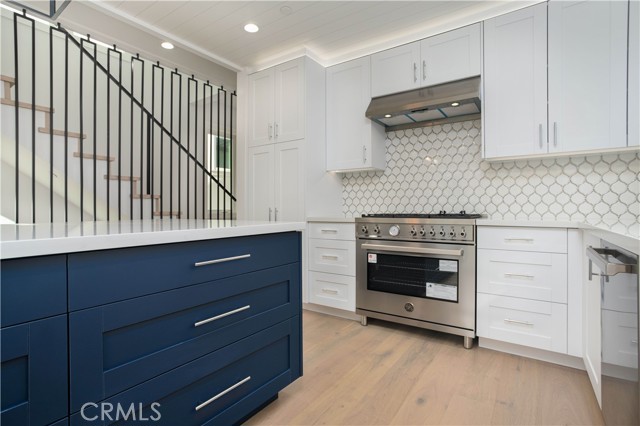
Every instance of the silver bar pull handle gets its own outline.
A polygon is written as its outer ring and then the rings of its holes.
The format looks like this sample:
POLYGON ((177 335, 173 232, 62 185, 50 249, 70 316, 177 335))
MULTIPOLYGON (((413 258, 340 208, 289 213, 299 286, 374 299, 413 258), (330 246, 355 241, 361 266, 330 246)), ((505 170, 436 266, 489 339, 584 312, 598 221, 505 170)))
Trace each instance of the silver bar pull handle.
POLYGON ((543 148, 543 127, 541 123, 539 125, 539 147, 542 148, 543 148))
POLYGON ((627 257, 625 254, 617 250, 608 248, 600 248, 596 249, 590 246, 585 250, 589 260, 590 275, 599 275, 597 274, 591 273, 591 263, 595 264, 601 272, 600 276, 604 276, 606 277, 615 275, 619 273, 637 273, 636 261, 627 257), (610 258, 616 259, 616 262, 610 262, 610 258))
POLYGON ((634 344, 638 344, 638 339, 631 339, 631 343, 634 344))
POLYGON ((554 122, 553 128, 554 140, 554 146, 557 146, 558 144, 558 127, 557 122, 554 122))
POLYGON ((274 211, 274 221, 276 221, 277 223, 278 219, 278 208, 275 208, 274 211))
POLYGON ((269 208, 269 222, 271 222, 272 218, 272 208, 269 208))
POLYGON ((426 80, 426 60, 424 60, 422 61, 423 75, 423 80, 426 80))
POLYGON ((339 258, 338 256, 332 255, 323 255, 325 254, 321 255, 322 259, 332 260, 336 260, 336 262, 339 258))
POLYGON ((194 323, 194 327, 198 327, 200 326, 217 320, 237 313, 250 309, 251 305, 247 305, 240 308, 235 309, 219 315, 203 320, 194 323))
POLYGON ((360 246, 364 249, 384 251, 407 253, 418 254, 426 254, 452 256, 463 256, 464 250, 460 249, 456 250, 427 248, 413 247, 392 246, 388 245, 372 244, 365 243, 360 246))
POLYGON ((505 317, 504 322, 511 323, 519 324, 524 325, 531 326, 535 325, 532 323, 527 321, 515 320, 507 318, 506 319, 505 317))
POLYGON ((269 123, 268 126, 268 138, 270 141, 273 137, 273 127, 271 123, 269 123))
POLYGON ((278 136, 278 123, 275 123, 275 137, 277 140, 278 136))
POLYGON ((367 156, 366 153, 367 149, 365 145, 363 145, 363 164, 366 164, 367 160, 367 156))
POLYGON ((509 273, 504 273, 505 277, 518 277, 523 278, 532 279, 535 277, 532 275, 523 274, 509 273))
POLYGON ((322 292, 332 294, 338 294, 338 291, 336 290, 326 288, 322 288, 322 292))
POLYGON ((337 234, 338 232, 338 230, 336 229, 321 229, 320 233, 337 234))
POLYGON ((251 257, 251 254, 246 254, 242 255, 229 257, 199 262, 194 263, 194 266, 197 267, 205 266, 215 264, 221 263, 238 260, 247 258, 251 257))
POLYGON ((416 83, 418 79, 417 74, 417 65, 414 61, 413 65, 414 79, 414 83, 416 83))
POLYGON ((246 378, 240 381, 223 391, 214 396, 208 400, 200 404, 195 407, 195 410, 198 411, 228 393, 245 383, 251 380, 251 376, 247 376, 246 378))
POLYGON ((518 242, 518 241, 522 242, 533 243, 535 239, 531 238, 505 238, 504 241, 507 242, 518 242))

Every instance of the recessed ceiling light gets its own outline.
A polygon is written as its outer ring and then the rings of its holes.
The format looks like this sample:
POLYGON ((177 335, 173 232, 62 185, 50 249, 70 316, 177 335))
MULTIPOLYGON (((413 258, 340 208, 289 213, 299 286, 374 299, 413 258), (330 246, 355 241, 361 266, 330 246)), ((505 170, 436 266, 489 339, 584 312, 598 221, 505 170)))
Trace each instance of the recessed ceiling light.
POLYGON ((257 32, 259 31, 259 27, 255 24, 251 23, 244 25, 244 29, 246 32, 253 33, 257 32))
POLYGON ((391 114, 385 114, 385 116, 383 117, 387 118, 391 118, 391 114))
POLYGON ((460 103, 458 102, 455 102, 451 103, 451 105, 452 107, 456 107, 460 105, 460 103))
POLYGON ((165 49, 169 49, 169 50, 174 48, 174 45, 171 43, 167 41, 165 41, 161 43, 161 47, 163 47, 165 49))

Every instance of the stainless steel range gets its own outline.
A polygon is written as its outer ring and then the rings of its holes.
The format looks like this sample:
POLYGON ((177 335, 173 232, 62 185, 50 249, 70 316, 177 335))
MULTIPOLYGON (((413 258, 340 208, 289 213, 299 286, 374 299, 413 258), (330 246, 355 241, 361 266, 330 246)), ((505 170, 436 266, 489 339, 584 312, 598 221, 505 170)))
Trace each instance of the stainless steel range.
POLYGON ((476 230, 475 221, 480 215, 462 213, 452 214, 441 212, 437 214, 388 214, 366 215, 356 219, 357 253, 356 286, 356 313, 362 316, 362 324, 367 325, 367 317, 371 317, 464 336, 464 348, 471 348, 475 337, 476 309, 476 230))

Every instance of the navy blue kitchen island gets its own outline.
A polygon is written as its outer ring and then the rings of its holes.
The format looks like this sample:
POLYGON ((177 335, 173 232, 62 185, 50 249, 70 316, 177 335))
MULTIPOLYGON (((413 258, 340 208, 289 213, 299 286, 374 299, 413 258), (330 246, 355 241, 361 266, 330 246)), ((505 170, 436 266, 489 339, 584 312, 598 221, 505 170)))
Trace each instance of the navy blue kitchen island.
MULTIPOLYGON (((3 425, 92 424, 132 423, 177 425, 236 424, 275 398, 280 390, 301 376, 301 248, 299 224, 241 232, 235 237, 227 236, 228 230, 217 233, 225 238, 205 238, 216 235, 215 231, 181 230, 172 236, 185 242, 155 244, 152 234, 138 246, 129 232, 117 231, 129 239, 124 247, 11 258, 12 250, 21 251, 20 238, 14 238, 13 245, 3 237, 1 271, 2 331, 2 396, 1 419, 3 425), (191 231, 189 241, 184 241, 185 231, 191 231)), ((59 250, 74 250, 67 239, 59 250)))

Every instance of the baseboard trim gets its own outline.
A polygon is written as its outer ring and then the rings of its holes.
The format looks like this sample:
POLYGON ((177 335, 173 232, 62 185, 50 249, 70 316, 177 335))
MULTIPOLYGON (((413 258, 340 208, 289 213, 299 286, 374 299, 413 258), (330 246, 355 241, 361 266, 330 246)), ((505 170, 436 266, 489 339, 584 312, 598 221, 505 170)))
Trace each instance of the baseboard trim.
POLYGON ((311 303, 303 303, 302 308, 311 311, 321 313, 359 322, 361 320, 361 316, 356 314, 352 312, 339 309, 311 303))
POLYGON ((504 342, 486 338, 478 337, 478 346, 484 348, 512 354, 552 363, 578 369, 586 371, 583 359, 578 357, 525 346, 504 342))

